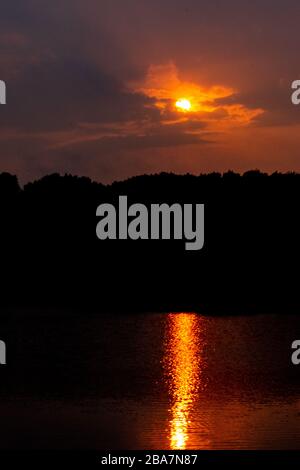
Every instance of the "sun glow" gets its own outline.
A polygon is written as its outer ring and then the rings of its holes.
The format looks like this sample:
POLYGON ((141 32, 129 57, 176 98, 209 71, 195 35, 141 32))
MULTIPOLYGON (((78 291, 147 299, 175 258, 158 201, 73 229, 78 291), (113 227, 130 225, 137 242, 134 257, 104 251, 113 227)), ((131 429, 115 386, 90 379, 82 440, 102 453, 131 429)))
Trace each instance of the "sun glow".
POLYGON ((178 99, 175 104, 176 108, 180 111, 186 112, 191 111, 192 107, 191 103, 188 99, 184 98, 180 98, 182 99, 178 99))
POLYGON ((171 124, 174 119, 174 111, 182 115, 179 117, 186 120, 193 117, 193 126, 198 121, 202 127, 204 123, 214 131, 227 129, 233 127, 249 124, 265 111, 260 108, 249 108, 241 102, 236 101, 238 94, 238 90, 221 84, 202 84, 195 81, 189 81, 181 79, 179 70, 174 63, 170 63, 159 65, 150 65, 147 73, 145 77, 142 81, 128 83, 129 89, 135 93, 143 94, 152 100, 152 105, 160 110, 163 125, 171 124))

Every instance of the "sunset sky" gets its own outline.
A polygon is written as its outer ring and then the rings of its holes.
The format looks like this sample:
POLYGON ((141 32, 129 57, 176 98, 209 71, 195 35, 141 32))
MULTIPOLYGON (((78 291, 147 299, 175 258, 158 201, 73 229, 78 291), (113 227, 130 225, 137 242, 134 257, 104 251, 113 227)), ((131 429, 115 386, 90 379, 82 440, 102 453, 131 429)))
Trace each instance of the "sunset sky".
POLYGON ((238 171, 256 168, 266 171, 300 170, 300 107, 291 104, 291 82, 300 78, 299 42, 300 4, 297 0, 58 0, 2 0, 0 9, 0 78, 7 83, 7 105, 0 107, 0 170, 16 173, 23 182, 57 171, 89 176, 98 181, 108 182, 137 174, 164 171, 199 173, 232 169, 238 171))

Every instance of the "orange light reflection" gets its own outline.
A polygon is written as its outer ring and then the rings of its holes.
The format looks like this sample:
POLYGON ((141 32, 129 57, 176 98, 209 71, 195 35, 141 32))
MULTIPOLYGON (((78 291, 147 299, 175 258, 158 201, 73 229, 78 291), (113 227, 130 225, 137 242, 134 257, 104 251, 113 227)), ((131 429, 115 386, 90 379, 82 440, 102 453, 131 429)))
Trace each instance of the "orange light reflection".
POLYGON ((190 435, 191 427, 190 415, 200 386, 201 376, 201 369, 200 371, 201 360, 199 342, 199 327, 200 319, 196 314, 182 313, 180 314, 168 314, 167 338, 165 349, 164 365, 169 392, 172 402, 170 424, 170 449, 186 449, 190 435))

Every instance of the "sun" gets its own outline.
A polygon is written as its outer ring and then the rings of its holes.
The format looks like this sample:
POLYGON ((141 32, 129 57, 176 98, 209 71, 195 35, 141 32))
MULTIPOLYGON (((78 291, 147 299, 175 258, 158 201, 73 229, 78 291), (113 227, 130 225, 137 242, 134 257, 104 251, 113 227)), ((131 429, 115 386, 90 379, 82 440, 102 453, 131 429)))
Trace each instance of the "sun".
POLYGON ((188 99, 184 98, 181 98, 177 100, 175 104, 176 108, 180 111, 186 112, 191 111, 192 107, 191 103, 188 99))

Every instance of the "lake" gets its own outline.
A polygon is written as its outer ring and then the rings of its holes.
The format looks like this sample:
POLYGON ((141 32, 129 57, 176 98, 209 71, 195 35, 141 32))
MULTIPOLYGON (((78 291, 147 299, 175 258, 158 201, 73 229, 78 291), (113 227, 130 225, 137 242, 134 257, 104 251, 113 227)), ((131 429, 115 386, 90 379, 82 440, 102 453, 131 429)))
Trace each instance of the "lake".
POLYGON ((300 337, 300 316, 284 315, 272 315, 208 317, 192 313, 139 314, 78 316, 74 314, 29 313, 3 315, 0 321, 0 338, 7 344, 7 366, 1 366, 0 414, 1 418, 0 448, 57 449, 258 449, 300 449, 300 368, 291 364, 291 343, 300 337))

